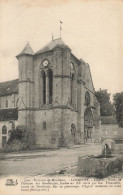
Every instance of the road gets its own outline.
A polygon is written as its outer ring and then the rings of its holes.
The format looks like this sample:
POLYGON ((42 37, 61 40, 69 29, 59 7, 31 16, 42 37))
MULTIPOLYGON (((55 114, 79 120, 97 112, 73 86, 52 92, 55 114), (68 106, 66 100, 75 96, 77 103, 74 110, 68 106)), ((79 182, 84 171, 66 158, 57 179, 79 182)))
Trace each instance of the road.
POLYGON ((20 153, 7 153, 5 154, 1 153, 0 158, 0 175, 3 176, 13 175, 30 176, 34 176, 51 174, 59 170, 62 170, 66 168, 71 167, 77 164, 78 158, 78 156, 93 155, 101 154, 101 145, 95 144, 89 143, 91 144, 87 144, 79 146, 74 146, 74 147, 70 149, 62 148, 58 150, 52 150, 35 151, 20 153))

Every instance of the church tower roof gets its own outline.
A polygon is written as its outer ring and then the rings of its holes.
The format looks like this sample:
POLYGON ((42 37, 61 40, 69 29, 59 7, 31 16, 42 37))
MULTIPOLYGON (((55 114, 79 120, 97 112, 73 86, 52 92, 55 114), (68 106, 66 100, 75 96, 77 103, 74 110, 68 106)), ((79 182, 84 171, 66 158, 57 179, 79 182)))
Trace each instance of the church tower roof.
POLYGON ((55 39, 50 42, 47 44, 45 46, 35 53, 35 54, 39 54, 44 52, 49 51, 53 49, 57 46, 62 46, 62 45, 66 46, 66 45, 61 38, 57 38, 59 39, 55 39))
POLYGON ((16 57, 26 54, 31 55, 35 54, 34 53, 34 52, 29 43, 28 41, 26 45, 24 48, 16 57))

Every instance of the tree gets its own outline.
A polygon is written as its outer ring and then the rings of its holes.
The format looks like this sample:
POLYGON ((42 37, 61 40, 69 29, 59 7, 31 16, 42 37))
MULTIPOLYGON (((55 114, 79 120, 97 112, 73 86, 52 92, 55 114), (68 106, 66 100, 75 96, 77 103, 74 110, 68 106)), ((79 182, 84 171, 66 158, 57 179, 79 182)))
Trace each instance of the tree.
POLYGON ((108 93, 106 89, 101 89, 95 92, 95 94, 97 99, 100 104, 100 112, 101 116, 111 116, 115 113, 114 112, 113 106, 110 100, 110 93, 108 93))
POLYGON ((114 94, 113 98, 113 102, 115 109, 116 119, 119 126, 119 127, 123 127, 123 92, 119 93, 114 94))

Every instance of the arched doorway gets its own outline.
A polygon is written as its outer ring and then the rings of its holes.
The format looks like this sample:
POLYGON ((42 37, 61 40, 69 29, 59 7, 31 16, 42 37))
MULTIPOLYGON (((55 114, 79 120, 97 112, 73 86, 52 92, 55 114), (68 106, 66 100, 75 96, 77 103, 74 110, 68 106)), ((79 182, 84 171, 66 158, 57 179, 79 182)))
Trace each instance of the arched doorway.
POLYGON ((86 109, 84 113, 84 132, 86 140, 87 142, 87 139, 92 139, 92 135, 93 121, 93 115, 91 109, 92 108, 86 108, 86 109))
POLYGON ((73 137, 74 143, 75 145, 75 140, 76 128, 74 124, 72 122, 71 127, 71 134, 73 137))

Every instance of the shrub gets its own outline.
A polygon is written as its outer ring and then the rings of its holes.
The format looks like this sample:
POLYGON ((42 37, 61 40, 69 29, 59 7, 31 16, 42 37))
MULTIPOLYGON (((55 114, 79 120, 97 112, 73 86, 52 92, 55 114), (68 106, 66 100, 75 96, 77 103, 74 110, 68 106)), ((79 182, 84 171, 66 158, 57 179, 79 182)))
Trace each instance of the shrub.
POLYGON ((10 137, 8 141, 8 144, 12 142, 14 142, 12 141, 16 139, 17 140, 23 141, 22 140, 24 137, 24 135, 26 131, 24 127, 22 126, 18 126, 17 125, 16 130, 12 130, 11 133, 10 137))

